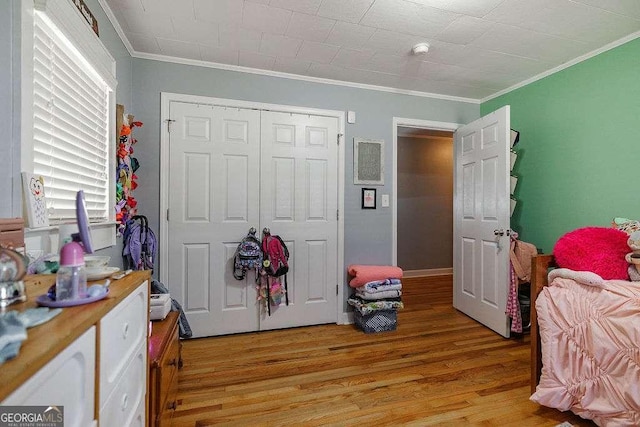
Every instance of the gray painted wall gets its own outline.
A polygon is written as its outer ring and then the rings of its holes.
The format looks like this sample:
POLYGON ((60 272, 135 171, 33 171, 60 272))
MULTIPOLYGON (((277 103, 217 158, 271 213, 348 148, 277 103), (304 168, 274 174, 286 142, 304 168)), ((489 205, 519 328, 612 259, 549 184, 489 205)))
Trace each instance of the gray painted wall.
MULTIPOLYGON (((386 140, 385 164, 386 178, 384 187, 379 187, 378 196, 391 193, 391 156, 392 118, 398 117, 461 123, 467 123, 479 117, 479 105, 302 81, 140 59, 131 58, 96 0, 86 0, 87 4, 99 22, 100 38, 117 61, 117 102, 125 105, 128 111, 145 124, 137 133, 136 157, 140 160, 139 186, 134 194, 138 200, 140 213, 148 216, 154 229, 159 231, 159 190, 160 92, 169 92, 334 110, 354 110, 357 115, 357 123, 346 127, 345 213, 345 266, 353 263, 386 264, 391 263, 391 209, 361 210, 360 186, 352 185, 353 159, 352 141, 354 136, 386 140)), ((5 54, 19 37, 18 14, 11 12, 12 5, 20 3, 14 0, 0 3, 0 53, 5 54), (7 16, 13 17, 9 22, 7 16)), ((16 115, 16 95, 11 108, 5 99, 4 92, 16 85, 17 79, 14 68, 20 64, 15 58, 13 62, 4 60, 0 67, 0 88, 3 92, 0 111, 12 116, 19 127, 19 119, 16 115)), ((120 240, 116 247, 102 251, 119 261, 122 244, 120 240)), ((8 147, 14 153, 19 152, 19 138, 14 134, 8 147)), ((11 200, 8 211, 21 212, 21 200, 11 200)), ((19 167, 10 173, 10 179, 19 179, 19 167)), ((2 193, 2 208, 6 210, 6 186, 2 193)), ((0 147, 5 148, 7 139, 3 138, 0 147)), ((0 175, 6 183, 7 175, 0 175)))
POLYGON ((159 229, 160 125, 160 92, 169 92, 267 103, 356 112, 356 124, 346 124, 345 213, 345 267, 352 263, 375 264, 390 264, 392 259, 392 227, 391 208, 361 210, 361 186, 353 185, 353 137, 385 140, 385 185, 378 188, 378 198, 383 194, 391 194, 392 184, 391 174, 393 117, 399 117, 458 123, 468 123, 479 117, 479 106, 475 104, 442 100, 287 79, 141 59, 133 59, 133 106, 137 118, 146 125, 136 133, 138 141, 136 154, 141 164, 138 174, 140 187, 136 191, 141 212, 149 217, 152 227, 159 229))
POLYGON ((19 133, 20 125, 19 90, 19 59, 16 51, 19 47, 19 19, 20 4, 18 0, 0 1, 0 58, 4 59, 0 63, 0 117, 4 118, 0 122, 0 150, 2 154, 0 158, 0 208, 0 218, 22 216, 20 190, 21 186, 20 171, 19 133))
POLYGON ((398 193, 397 197, 398 217, 398 265, 405 270, 415 270, 445 268, 452 268, 453 240, 453 140, 409 137, 398 137, 398 193))
MULTIPOLYGON (((105 45, 116 62, 116 73, 118 84, 116 91, 116 103, 124 105, 127 113, 136 114, 132 109, 132 58, 109 20, 97 0, 85 0, 85 3, 98 21, 99 27, 100 40, 105 45)), ((116 246, 97 251, 98 255, 106 255, 111 256, 111 260, 110 265, 122 267, 122 238, 117 238, 116 246)))

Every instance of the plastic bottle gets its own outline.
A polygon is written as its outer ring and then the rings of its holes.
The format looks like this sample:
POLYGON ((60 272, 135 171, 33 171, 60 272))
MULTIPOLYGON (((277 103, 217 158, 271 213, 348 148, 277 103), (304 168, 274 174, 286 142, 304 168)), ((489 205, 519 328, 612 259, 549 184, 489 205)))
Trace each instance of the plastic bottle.
POLYGON ((87 277, 84 265, 84 248, 77 242, 73 241, 64 245, 60 252, 60 266, 57 272, 56 281, 56 301, 83 299, 87 297, 87 277))

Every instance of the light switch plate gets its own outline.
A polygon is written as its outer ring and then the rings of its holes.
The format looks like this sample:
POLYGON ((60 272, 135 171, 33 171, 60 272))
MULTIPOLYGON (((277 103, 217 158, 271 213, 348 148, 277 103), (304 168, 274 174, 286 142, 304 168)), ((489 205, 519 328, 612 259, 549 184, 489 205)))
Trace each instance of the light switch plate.
POLYGON ((355 123, 356 119, 355 111, 348 111, 347 114, 347 121, 350 125, 351 124, 355 123))
POLYGON ((381 197, 381 206, 384 207, 389 207, 389 194, 383 194, 381 197))

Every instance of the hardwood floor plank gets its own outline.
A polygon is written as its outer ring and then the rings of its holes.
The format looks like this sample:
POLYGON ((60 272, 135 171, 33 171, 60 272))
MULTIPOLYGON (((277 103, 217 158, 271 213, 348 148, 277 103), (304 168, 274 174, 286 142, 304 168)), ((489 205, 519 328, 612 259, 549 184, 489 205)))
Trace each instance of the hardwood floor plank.
POLYGON ((199 426, 222 425, 255 426, 393 425, 438 426, 554 426, 565 420, 578 427, 595 425, 572 414, 541 407, 529 400, 529 339, 527 335, 505 339, 452 308, 452 282, 450 276, 423 277, 403 280, 403 298, 405 309, 398 312, 398 330, 375 334, 364 334, 353 326, 326 325, 182 341, 184 366, 179 375, 178 406, 174 418, 173 426, 199 426))

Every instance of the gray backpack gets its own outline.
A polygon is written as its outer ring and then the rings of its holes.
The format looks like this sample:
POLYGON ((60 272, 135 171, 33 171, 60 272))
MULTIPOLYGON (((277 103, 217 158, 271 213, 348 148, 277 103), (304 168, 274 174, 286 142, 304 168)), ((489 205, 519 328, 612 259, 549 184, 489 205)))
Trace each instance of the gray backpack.
POLYGON ((239 244, 234 255, 234 270, 233 275, 238 280, 244 280, 247 270, 255 269, 256 273, 256 279, 257 281, 259 271, 262 267, 263 261, 263 253, 261 247, 261 243, 256 236, 256 228, 251 228, 248 233, 239 244))

